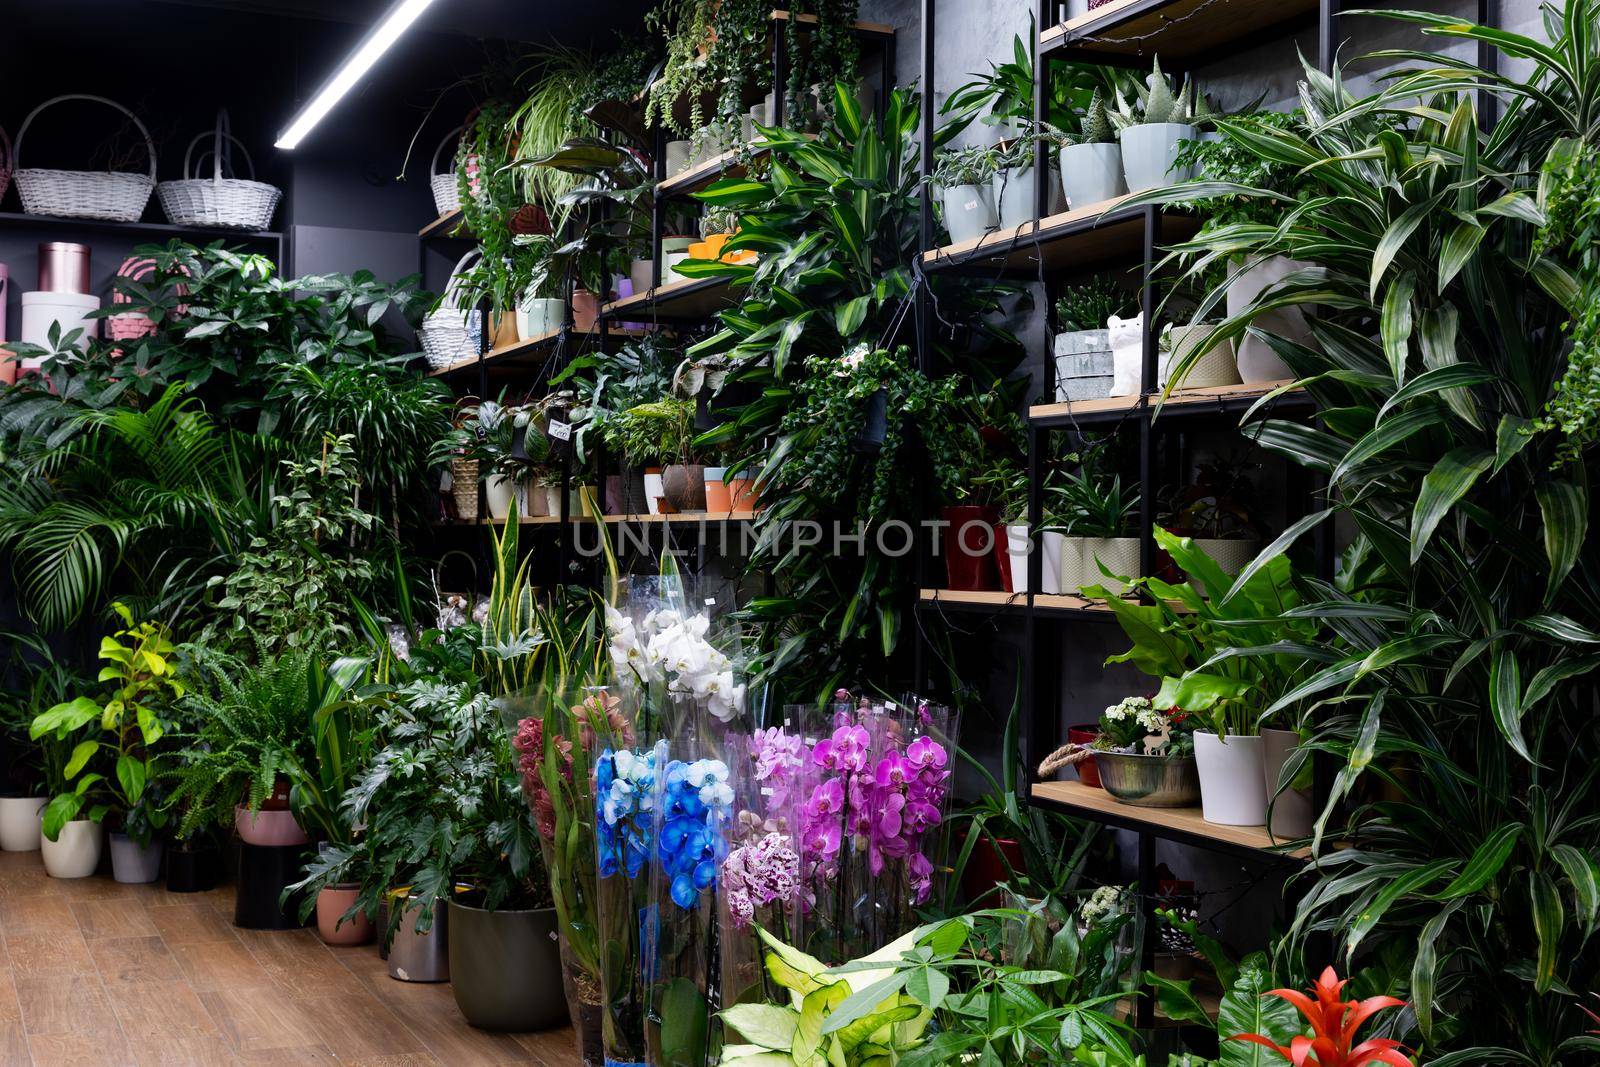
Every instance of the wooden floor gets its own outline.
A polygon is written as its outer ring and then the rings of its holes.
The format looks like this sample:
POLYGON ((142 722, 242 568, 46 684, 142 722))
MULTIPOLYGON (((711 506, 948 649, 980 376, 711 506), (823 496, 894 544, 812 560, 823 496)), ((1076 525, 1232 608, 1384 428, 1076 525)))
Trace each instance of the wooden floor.
POLYGON ((448 984, 424 985, 392 981, 374 947, 330 948, 309 931, 261 932, 233 928, 231 887, 196 895, 169 894, 161 885, 122 886, 105 877, 76 880, 50 880, 37 853, 0 853, 0 1067, 122 1065, 347 1065, 351 1067, 469 1067, 473 1065, 527 1064, 563 1067, 579 1062, 569 1029, 513 1036, 474 1030, 460 1017, 448 984))

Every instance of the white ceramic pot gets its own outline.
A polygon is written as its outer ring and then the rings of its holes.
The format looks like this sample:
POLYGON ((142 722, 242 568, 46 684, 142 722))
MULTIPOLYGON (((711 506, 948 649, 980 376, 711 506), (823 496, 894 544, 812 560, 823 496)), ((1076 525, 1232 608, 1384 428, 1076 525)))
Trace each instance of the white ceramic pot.
POLYGON ((111 833, 111 854, 114 881, 124 884, 144 884, 156 881, 160 875, 163 843, 159 838, 141 846, 124 833, 111 833))
POLYGON ((17 852, 35 851, 40 848, 42 810, 48 804, 49 797, 0 797, 0 851, 17 852))
POLYGON ((630 264, 629 278, 635 295, 642 294, 650 290, 653 284, 654 260, 650 259, 633 259, 630 264))
MULTIPOLYGON (((48 336, 52 326, 59 326, 59 336, 63 339, 74 330, 82 331, 76 343, 80 349, 99 336, 99 320, 89 316, 100 308, 100 298, 92 294, 46 291, 21 293, 21 329, 16 339, 24 343, 50 349, 48 336)), ((31 359, 22 361, 25 368, 37 368, 43 360, 31 359)))
POLYGON ((1197 139, 1198 133, 1192 125, 1179 123, 1146 123, 1126 127, 1119 133, 1124 176, 1127 189, 1133 193, 1190 180, 1193 176, 1193 167, 1177 168, 1175 164, 1181 142, 1197 139))
MULTIPOLYGON (((1230 577, 1236 576, 1254 559, 1260 548, 1260 542, 1254 538, 1193 538, 1195 546, 1206 554, 1230 577)), ((1204 589, 1204 583, 1196 580, 1204 596, 1216 595, 1204 589)))
POLYGON ((1196 758, 1200 779, 1203 818, 1207 821, 1222 825, 1255 826, 1264 825, 1266 817, 1266 793, 1264 783, 1264 746, 1261 736, 1230 735, 1225 739, 1210 731, 1195 731, 1196 758))
POLYGON ((542 487, 545 498, 546 515, 560 517, 562 503, 560 486, 555 484, 547 484, 542 487))
POLYGON ((1012 523, 1005 526, 1006 552, 1011 580, 1011 588, 1013 592, 1022 593, 1029 591, 1028 574, 1030 543, 1027 523, 1012 523))
POLYGON ((496 520, 504 521, 511 515, 516 495, 514 482, 511 478, 501 475, 490 475, 485 481, 485 494, 491 517, 496 520))
POLYGON ((650 468, 643 474, 644 490, 649 515, 661 514, 660 506, 664 491, 662 475, 660 468, 650 468))
POLYGON ((1114 316, 1108 321, 1108 336, 1113 358, 1113 377, 1110 396, 1133 396, 1143 391, 1143 318, 1142 313, 1125 320, 1114 316))
POLYGON ((1108 329, 1064 332, 1056 334, 1053 341, 1055 364, 1055 398, 1061 402, 1110 397, 1115 375, 1115 362, 1108 329))
POLYGON ((996 211, 998 225, 1004 229, 1013 229, 1031 222, 1036 218, 1035 200, 1036 185, 1033 179, 1033 166, 1011 168, 998 173, 992 178, 992 193, 996 211))
POLYGON ((517 329, 520 339, 527 340, 557 331, 564 325, 566 317, 566 304, 564 300, 555 298, 527 298, 519 303, 516 314, 517 329))
POLYGON ((996 223, 994 212, 982 188, 976 185, 962 185, 944 189, 942 193, 945 221, 952 243, 959 243, 980 238, 995 229, 996 223))
POLYGON ((87 820, 75 820, 64 825, 56 841, 41 837, 41 848, 44 865, 49 876, 63 879, 88 877, 94 873, 100 861, 102 852, 102 836, 100 824, 87 820))
MULTIPOLYGON (((1198 358, 1175 387, 1185 389, 1208 388, 1238 384, 1240 380, 1231 339, 1217 344, 1198 358)), ((1169 350, 1161 353, 1158 360, 1158 386, 1164 390, 1174 368, 1178 367, 1204 341, 1214 327, 1208 324, 1194 325, 1174 325, 1169 328, 1169 350)))
POLYGON ((1140 539, 1136 537, 1116 537, 1112 538, 1081 538, 1079 563, 1080 585, 1102 585, 1115 596, 1126 592, 1127 584, 1102 573, 1102 567, 1113 575, 1133 577, 1138 576, 1140 567, 1140 539))
POLYGON ((665 151, 665 174, 670 179, 688 169, 691 149, 691 142, 687 140, 674 140, 666 142, 665 151))
MULTIPOLYGON (((1276 284, 1292 272, 1313 266, 1309 263, 1275 255, 1242 268, 1237 262, 1226 296, 1227 312, 1230 318, 1240 314, 1264 290, 1276 284)), ((1277 355, 1268 343, 1247 333, 1238 340, 1236 359, 1240 379, 1245 383, 1279 381, 1294 378, 1294 373, 1277 355)), ((1266 333, 1303 344, 1310 344, 1311 333, 1303 310, 1297 307, 1270 310, 1255 317, 1252 324, 1266 333)))
POLYGON ((1040 535, 1040 547, 1042 554, 1041 586, 1040 593, 1048 595, 1056 595, 1063 592, 1061 571, 1063 550, 1065 538, 1061 532, 1054 530, 1043 530, 1040 535))
POLYGON ((1070 209, 1078 209, 1111 200, 1125 193, 1121 147, 1115 143, 1065 145, 1059 153, 1063 187, 1070 209))
POLYGON ((1269 804, 1269 829, 1275 839, 1294 839, 1308 837, 1313 829, 1314 811, 1311 788, 1289 788, 1278 792, 1281 770, 1301 741, 1299 734, 1294 731, 1263 727, 1261 734, 1264 751, 1264 785, 1269 804))

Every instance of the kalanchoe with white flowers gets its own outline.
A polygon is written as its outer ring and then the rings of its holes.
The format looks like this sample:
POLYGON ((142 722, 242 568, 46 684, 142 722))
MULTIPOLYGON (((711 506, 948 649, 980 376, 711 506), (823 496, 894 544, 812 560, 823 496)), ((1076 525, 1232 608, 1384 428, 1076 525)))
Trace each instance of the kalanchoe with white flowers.
POLYGON ((1100 735, 1094 746, 1103 750, 1162 755, 1173 758, 1193 755, 1192 733, 1185 722, 1186 715, 1179 709, 1164 710, 1156 708, 1148 697, 1132 696, 1103 710, 1099 723, 1100 735))

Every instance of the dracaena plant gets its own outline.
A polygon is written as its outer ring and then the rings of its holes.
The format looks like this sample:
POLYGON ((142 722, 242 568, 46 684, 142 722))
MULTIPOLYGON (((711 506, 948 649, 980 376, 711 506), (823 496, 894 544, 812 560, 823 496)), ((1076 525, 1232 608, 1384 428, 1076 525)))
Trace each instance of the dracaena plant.
MULTIPOLYGON (((1317 864, 1283 947, 1297 954, 1308 934, 1326 932, 1351 957, 1380 942, 1415 944, 1406 1039, 1445 1067, 1492 1062, 1544 1065, 1582 1063, 1595 1047, 1571 991, 1600 984, 1598 826, 1589 818, 1600 750, 1595 645, 1600 642, 1587 469, 1596 454, 1590 437, 1541 421, 1583 355, 1568 342, 1595 282, 1595 264, 1565 241, 1541 241, 1555 210, 1538 174, 1569 137, 1593 143, 1600 100, 1594 0, 1549 10, 1550 43, 1425 13, 1390 12, 1442 37, 1490 42, 1528 60, 1527 73, 1498 76, 1429 52, 1366 99, 1352 95, 1339 76, 1306 69, 1300 96, 1305 119, 1283 130, 1221 120, 1221 134, 1266 161, 1294 166, 1312 185, 1297 195, 1224 183, 1197 187, 1203 193, 1274 200, 1283 212, 1272 224, 1240 223, 1217 228, 1178 248, 1191 273, 1223 258, 1285 255, 1309 262, 1211 332, 1237 338, 1270 308, 1310 309, 1312 344, 1292 344, 1263 331, 1319 408, 1315 424, 1253 419, 1246 429, 1259 443, 1327 476, 1331 491, 1322 506, 1284 532, 1251 567, 1259 568, 1335 517, 1355 534, 1334 582, 1304 581, 1293 618, 1323 620, 1319 645, 1334 660, 1304 674, 1265 710, 1314 707, 1311 747, 1341 766, 1316 824, 1314 847, 1348 841, 1317 864), (1504 95, 1507 107, 1488 130, 1473 106, 1480 85, 1504 95)), ((1195 196, 1196 186, 1140 196, 1151 202, 1195 196)), ((1226 282, 1212 286, 1202 304, 1218 307, 1226 282)))
MULTIPOLYGON (((830 397, 857 420, 875 383, 917 407, 887 412, 886 422, 918 431, 940 378, 957 369, 986 382, 1004 377, 1022 357, 1015 337, 983 320, 1012 289, 966 279, 927 280, 939 311, 939 325, 925 341, 919 367, 899 366, 878 384, 850 374, 847 388, 817 378, 838 372, 841 356, 859 348, 892 356, 909 338, 920 215, 915 94, 893 92, 881 119, 865 120, 849 87, 835 90, 835 118, 814 138, 780 129, 767 134, 773 160, 765 176, 724 179, 697 195, 702 201, 738 209, 739 229, 724 251, 759 251, 756 264, 707 262, 682 265, 685 274, 722 278, 741 291, 739 304, 719 317, 718 329, 685 353, 691 364, 715 356, 723 395, 751 398, 728 407, 729 420, 701 436, 700 445, 730 445, 735 469, 759 466, 758 484, 770 483, 788 463, 788 446, 772 444, 793 430, 798 438, 830 429, 784 426, 798 399, 830 397)), ((818 487, 787 473, 783 492, 762 490, 764 547, 754 562, 775 572, 777 590, 747 608, 767 655, 762 667, 799 699, 821 698, 896 650, 914 595, 913 559, 868 551, 858 556, 833 556, 820 548, 773 552, 780 517, 815 519, 813 493, 864 508, 877 508, 875 442, 864 434, 847 482, 818 487)), ((914 524, 932 512, 935 474, 918 468, 894 490, 897 501, 923 497, 892 516, 914 524)), ((835 471, 842 453, 806 447, 793 460, 826 455, 835 471)), ((892 431, 881 446, 894 451, 892 431)))

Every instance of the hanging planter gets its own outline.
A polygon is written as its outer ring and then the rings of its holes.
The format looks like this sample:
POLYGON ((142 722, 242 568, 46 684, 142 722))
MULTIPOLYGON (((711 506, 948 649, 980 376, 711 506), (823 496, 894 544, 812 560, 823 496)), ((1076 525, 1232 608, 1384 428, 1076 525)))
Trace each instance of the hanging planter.
MULTIPOLYGON (((458 211, 461 206, 458 177, 454 168, 444 172, 439 171, 440 159, 445 147, 464 133, 466 128, 464 124, 449 131, 439 143, 430 163, 430 187, 437 213, 442 217, 458 211)), ((457 154, 452 151, 451 159, 457 154)))

